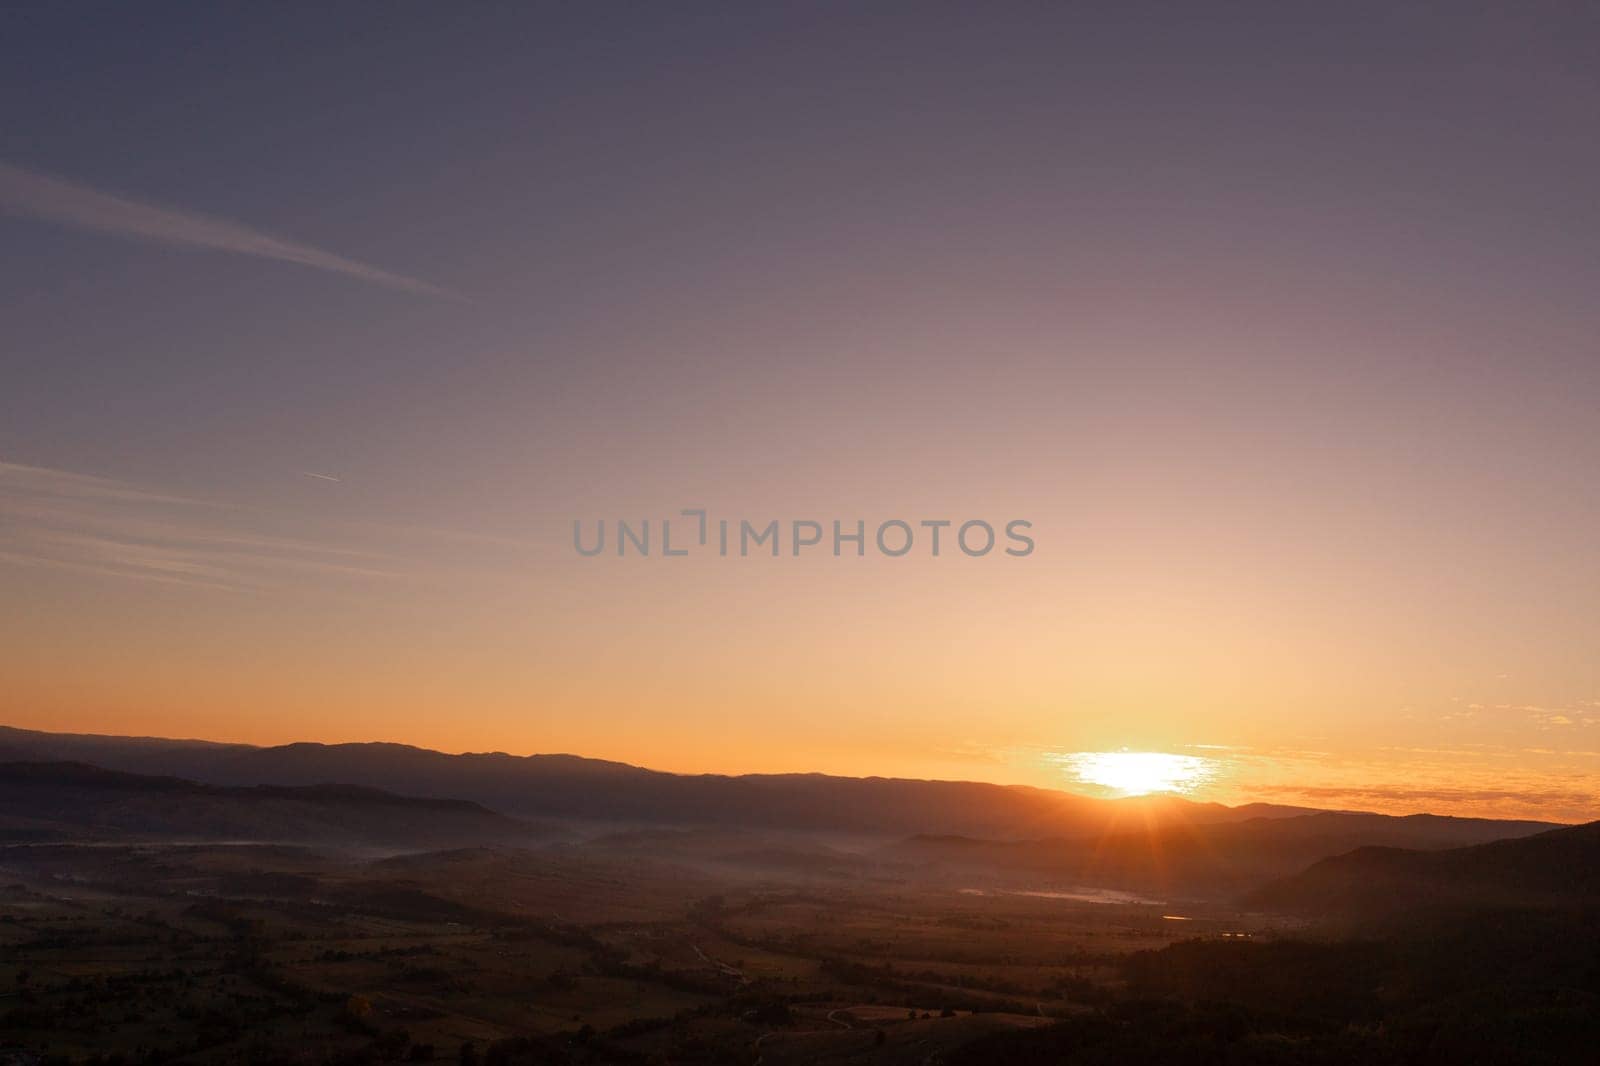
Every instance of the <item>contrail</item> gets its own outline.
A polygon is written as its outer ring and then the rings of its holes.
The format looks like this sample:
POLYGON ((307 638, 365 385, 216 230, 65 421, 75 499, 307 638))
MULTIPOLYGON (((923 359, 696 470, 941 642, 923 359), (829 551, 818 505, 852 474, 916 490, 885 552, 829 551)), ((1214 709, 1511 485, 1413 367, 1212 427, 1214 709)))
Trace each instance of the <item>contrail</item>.
POLYGON ((309 246, 284 241, 236 223, 142 203, 0 162, 0 210, 129 238, 207 248, 299 264, 406 291, 457 300, 464 297, 429 283, 389 272, 309 246))
POLYGON ((305 477, 324 480, 332 482, 342 482, 342 478, 336 476, 320 473, 308 471, 301 472, 305 477))

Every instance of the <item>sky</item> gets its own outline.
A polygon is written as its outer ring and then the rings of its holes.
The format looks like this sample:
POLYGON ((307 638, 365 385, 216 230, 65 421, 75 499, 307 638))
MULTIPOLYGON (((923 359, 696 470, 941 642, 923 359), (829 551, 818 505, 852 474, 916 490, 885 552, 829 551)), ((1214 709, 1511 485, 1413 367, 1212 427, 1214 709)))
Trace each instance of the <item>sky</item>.
POLYGON ((1085 753, 1167 753, 1205 767, 1186 787, 1198 798, 1583 820, 1600 817, 1600 432, 1600 226, 1597 217, 1600 16, 1584 5, 1103 5, 8 5, 0 25, 0 723, 29 728, 260 742, 395 740, 448 750, 565 751, 687 772, 803 771, 974 779, 1102 792, 1085 753), (660 522, 688 537, 686 510, 781 527, 780 554, 662 556, 660 522), (867 523, 868 551, 790 550, 790 521, 867 523), (579 554, 572 531, 653 523, 652 555, 579 554), (997 550, 972 558, 948 540, 970 519, 1000 530, 997 550), (871 531, 897 518, 918 538, 904 557, 876 551, 871 531), (1026 521, 1032 552, 1004 554, 1010 521, 1026 521), (933 557, 921 521, 953 521, 933 557))

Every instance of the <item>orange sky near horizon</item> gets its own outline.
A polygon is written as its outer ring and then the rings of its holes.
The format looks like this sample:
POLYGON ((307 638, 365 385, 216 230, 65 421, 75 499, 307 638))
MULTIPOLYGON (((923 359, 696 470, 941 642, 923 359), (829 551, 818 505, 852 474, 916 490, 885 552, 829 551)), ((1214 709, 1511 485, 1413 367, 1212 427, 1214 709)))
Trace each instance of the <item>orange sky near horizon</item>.
MULTIPOLYGON (((891 324, 868 334, 882 348, 874 377, 819 388, 788 367, 843 367, 839 353, 861 349, 859 323, 786 338, 781 323, 757 319, 727 326, 722 350, 769 350, 761 372, 678 381, 671 362, 607 387, 611 402, 671 413, 677 431, 657 440, 657 415, 592 425, 566 414, 529 426, 470 414, 501 406, 483 394, 437 404, 439 426, 416 420, 372 443, 449 442, 443 455, 378 450, 345 458, 337 482, 302 474, 328 464, 293 455, 229 467, 202 452, 69 469, 6 458, 0 467, 1 575, 11 609, 0 615, 2 718, 17 726, 273 741, 393 739, 447 750, 560 750, 682 771, 825 770, 1073 786, 1051 753, 1127 749, 1250 752, 1230 757, 1209 798, 1562 818, 1600 817, 1600 577, 1591 538, 1600 498, 1573 458, 1583 398, 1554 379, 1515 396, 1519 417, 1486 424, 1476 394, 1453 395, 1412 351, 1416 333, 1362 346, 1370 363, 1393 359, 1378 388, 1336 356, 1350 337, 1328 337, 1277 370, 1282 338, 1254 342, 1207 314, 1187 347, 1204 346, 1207 372, 1135 344, 1150 328, 1019 305, 943 314, 947 333, 906 332, 889 345, 891 324), (579 555, 573 523, 676 516, 686 506, 734 519, 1031 521, 1036 550, 969 559, 947 546, 941 557, 579 555), (988 435, 926 434, 927 424, 959 427, 984 410, 988 435), (1068 348, 1121 353, 1120 362, 1080 365, 1061 360, 1068 348), (1006 353, 985 365, 960 355, 982 339, 1006 353), (819 401, 796 406, 778 398, 808 390, 819 401)), ((640 366, 657 334, 638 338, 630 365, 640 366)))
POLYGON ((1198 799, 1571 820, 1600 816, 1592 791, 1599 764, 1600 705, 1582 688, 1522 679, 1558 676, 1563 645, 1508 646, 1495 623, 1422 633, 1439 600, 1471 592, 1443 566, 1423 603, 1386 602, 1381 620, 1367 610, 1369 591, 1317 577, 1330 545, 1246 543, 1225 557, 1192 510, 1182 537, 1163 542, 1168 564, 1157 569, 1154 523, 1139 530, 1054 510, 986 509, 995 520, 1028 513, 1039 547, 1029 558, 883 557, 580 558, 570 547, 571 522, 530 522, 538 539, 329 517, 316 507, 286 518, 244 503, 12 465, 0 469, 15 516, 50 514, 30 562, 13 560, 7 575, 25 590, 29 609, 0 617, 0 721, 24 728, 270 743, 387 740, 450 751, 567 752, 678 772, 808 772, 982 780, 1104 793, 1062 762, 1072 752, 1122 750, 1184 753, 1215 769, 1191 794, 1198 799), (69 520, 105 543, 92 565, 59 532, 69 520))

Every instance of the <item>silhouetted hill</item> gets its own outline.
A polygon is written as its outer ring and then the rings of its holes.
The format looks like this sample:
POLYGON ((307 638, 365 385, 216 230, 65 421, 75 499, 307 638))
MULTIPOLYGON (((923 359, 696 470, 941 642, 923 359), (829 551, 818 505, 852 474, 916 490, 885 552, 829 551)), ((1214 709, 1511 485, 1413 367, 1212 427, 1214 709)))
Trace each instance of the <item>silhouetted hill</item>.
POLYGON ((543 832, 539 827, 500 815, 470 801, 407 797, 371 788, 346 785, 223 787, 163 776, 139 775, 70 762, 0 764, 0 841, 107 839, 194 840, 232 840, 429 845, 466 840, 531 840, 543 832))
POLYGON ((1262 889, 1251 898, 1256 904, 1308 914, 1357 918, 1393 916, 1411 912, 1436 914, 1468 910, 1600 906, 1600 821, 1519 838, 1434 852, 1385 847, 1365 847, 1317 862, 1299 874, 1262 889))
POLYGON ((294 744, 272 747, 44 733, 0 727, 0 751, 10 750, 13 758, 80 761, 131 772, 172 775, 217 785, 349 783, 412 795, 469 799, 514 815, 682 825, 730 825, 886 834, 935 832, 1011 838, 1100 834, 1154 823, 1212 823, 1266 815, 1296 815, 1304 809, 1254 805, 1242 814, 1222 805, 1162 796, 1121 800, 1094 799, 1051 790, 970 782, 838 777, 819 774, 745 775, 680 775, 565 754, 516 756, 500 753, 448 754, 394 743, 294 744))
POLYGON ((1086 851, 1052 846, 1051 840, 1085 840, 1139 868, 1165 856, 1185 856, 1197 870, 1220 848, 1229 867, 1237 864, 1228 854, 1265 846, 1278 849, 1288 862, 1270 865, 1262 876, 1277 876, 1321 857, 1368 843, 1443 847, 1535 832, 1548 824, 1418 816, 1404 818, 1256 804, 1235 808, 1166 796, 1105 800, 1045 789, 971 782, 839 777, 820 774, 744 775, 678 775, 570 755, 448 754, 394 743, 294 744, 272 747, 44 733, 0 727, 0 746, 31 760, 74 760, 137 773, 164 774, 221 786, 350 784, 413 796, 469 799, 510 815, 664 825, 786 829, 881 835, 938 834, 1047 843, 1028 845, 1050 862, 1086 851), (1219 827, 1234 823, 1247 827, 1233 834, 1219 827))
POLYGON ((1111 885, 1144 892, 1214 894, 1240 892, 1270 878, 1286 876, 1321 858, 1371 844, 1432 850, 1535 834, 1548 829, 1548 824, 1422 815, 1398 817, 1356 812, 1320 812, 1272 819, 1256 818, 1238 822, 1182 823, 1091 838, 1059 838, 1017 842, 990 841, 948 836, 919 836, 883 850, 884 856, 924 865, 966 871, 972 876, 1023 875, 1065 882, 1111 885))

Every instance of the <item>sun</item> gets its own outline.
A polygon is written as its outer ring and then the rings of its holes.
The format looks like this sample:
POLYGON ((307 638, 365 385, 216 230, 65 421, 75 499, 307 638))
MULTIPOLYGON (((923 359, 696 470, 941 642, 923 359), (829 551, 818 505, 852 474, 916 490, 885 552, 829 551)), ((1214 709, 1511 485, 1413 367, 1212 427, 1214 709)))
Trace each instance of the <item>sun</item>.
POLYGON ((1158 792, 1191 793, 1215 775, 1215 761, 1200 757, 1157 752, 1132 752, 1123 750, 1111 752, 1079 752, 1063 756, 1061 760, 1067 770, 1081 782, 1125 796, 1140 796, 1158 792))

